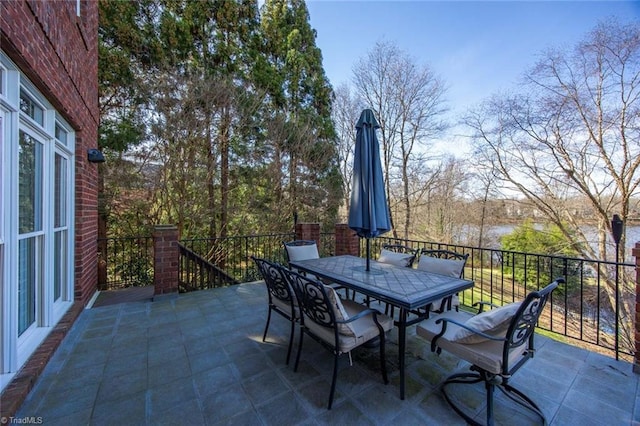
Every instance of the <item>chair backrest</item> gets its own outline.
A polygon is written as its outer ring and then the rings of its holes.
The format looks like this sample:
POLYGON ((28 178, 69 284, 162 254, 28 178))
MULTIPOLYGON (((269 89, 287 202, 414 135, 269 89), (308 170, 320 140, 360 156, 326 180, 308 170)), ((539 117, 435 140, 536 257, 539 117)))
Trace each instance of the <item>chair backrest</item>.
POLYGON ((269 298, 276 298, 286 303, 291 305, 292 311, 295 314, 293 307, 296 302, 295 295, 289 283, 283 274, 282 265, 260 258, 254 256, 250 257, 253 259, 266 284, 269 294, 269 298))
MULTIPOLYGON (((339 303, 339 299, 332 301, 328 292, 333 290, 316 280, 308 277, 286 268, 281 267, 282 273, 296 294, 301 314, 301 324, 304 326, 310 326, 308 319, 322 327, 331 328, 335 329, 335 337, 337 342, 338 327, 336 322, 335 303, 339 303), (307 318, 307 323, 304 322, 307 318)), ((342 327, 347 324, 341 324, 342 327)))
POLYGON ((390 263, 402 266, 412 267, 418 254, 418 250, 405 246, 397 244, 383 244, 381 253, 378 260, 384 263, 390 263))
POLYGON ((312 259, 319 258, 319 254, 317 245, 315 240, 295 240, 294 241, 284 242, 283 243, 288 262, 291 261, 312 259))
POLYGON ((420 252, 420 257, 417 268, 423 270, 455 277, 462 277, 464 272, 464 268, 469 255, 467 254, 463 254, 448 250, 436 249, 435 250, 422 248, 420 252))
POLYGON ((535 327, 553 290, 561 283, 565 283, 563 278, 558 278, 542 289, 537 291, 533 291, 528 294, 511 320, 505 337, 506 341, 503 348, 503 367, 504 373, 509 374, 518 369, 527 358, 533 356, 534 342, 533 343, 535 327), (508 362, 509 358, 509 354, 512 350, 521 346, 527 342, 530 356, 524 358, 513 367, 509 367, 508 362))

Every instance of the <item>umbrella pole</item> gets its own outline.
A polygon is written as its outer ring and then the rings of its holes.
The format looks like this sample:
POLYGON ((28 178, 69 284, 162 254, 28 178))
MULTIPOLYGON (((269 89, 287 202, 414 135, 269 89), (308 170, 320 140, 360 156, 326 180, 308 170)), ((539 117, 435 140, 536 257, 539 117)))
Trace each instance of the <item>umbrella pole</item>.
POLYGON ((366 271, 369 271, 370 269, 370 239, 368 238, 366 238, 366 271))

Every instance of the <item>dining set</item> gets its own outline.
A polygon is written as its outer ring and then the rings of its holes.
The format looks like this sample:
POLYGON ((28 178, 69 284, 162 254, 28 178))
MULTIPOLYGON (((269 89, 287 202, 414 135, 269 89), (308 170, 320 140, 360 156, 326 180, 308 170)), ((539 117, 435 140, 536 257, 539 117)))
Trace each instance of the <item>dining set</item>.
POLYGON ((509 384, 509 378, 534 354, 534 328, 549 296, 563 279, 558 279, 543 289, 533 291, 522 301, 501 306, 481 303, 474 314, 460 303, 460 293, 474 286, 474 281, 463 278, 468 255, 445 250, 417 249, 401 245, 384 245, 376 260, 350 255, 320 257, 316 241, 296 240, 283 243, 287 265, 256 256, 252 257, 268 289, 268 314, 263 336, 265 342, 273 311, 290 321, 290 332, 285 364, 290 364, 296 330, 299 334, 294 370, 298 370, 305 335, 325 346, 334 356, 332 379, 327 409, 332 408, 337 380, 339 357, 346 354, 352 363, 351 352, 363 345, 378 347, 382 380, 388 383, 385 353, 387 334, 396 326, 398 334, 399 397, 405 400, 405 382, 407 329, 416 324, 416 333, 431 343, 431 350, 436 353, 445 350, 471 363, 471 372, 453 374, 441 384, 441 391, 451 407, 470 424, 478 424, 473 413, 465 413, 447 393, 447 388, 454 384, 473 384, 484 381, 486 390, 486 424, 494 424, 493 391, 497 387, 514 401, 537 414, 544 421, 544 414, 532 400, 509 384))

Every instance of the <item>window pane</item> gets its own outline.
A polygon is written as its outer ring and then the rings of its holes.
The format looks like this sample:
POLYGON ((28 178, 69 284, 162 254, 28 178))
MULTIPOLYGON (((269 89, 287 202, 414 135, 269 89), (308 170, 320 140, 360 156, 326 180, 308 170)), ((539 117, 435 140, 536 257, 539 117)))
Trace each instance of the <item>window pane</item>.
POLYGON ((56 122, 55 129, 55 138, 66 146, 67 144, 68 132, 62 127, 57 123, 56 122))
POLYGON ((19 147, 19 229, 20 234, 41 230, 42 224, 42 154, 43 149, 42 144, 32 137, 20 130, 19 147))
POLYGON ((67 238, 67 230, 62 231, 55 232, 54 242, 55 246, 54 251, 54 301, 58 301, 63 293, 63 286, 65 286, 67 281, 67 238))
POLYGON ((36 283, 36 239, 33 237, 19 241, 18 299, 18 335, 21 335, 29 326, 35 322, 35 305, 36 283))
POLYGON ((55 189, 54 198, 55 209, 54 214, 54 227, 67 226, 67 159, 57 154, 55 156, 55 180, 54 185, 55 189))
POLYGON ((44 110, 35 103, 35 102, 25 91, 21 90, 20 95, 20 110, 33 119, 42 126, 44 122, 43 118, 44 114, 44 110))

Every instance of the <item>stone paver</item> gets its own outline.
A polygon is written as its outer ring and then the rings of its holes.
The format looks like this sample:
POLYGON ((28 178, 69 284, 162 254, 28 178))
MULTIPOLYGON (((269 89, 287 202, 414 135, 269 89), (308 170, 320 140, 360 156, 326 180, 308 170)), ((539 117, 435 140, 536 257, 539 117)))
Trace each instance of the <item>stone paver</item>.
MULTIPOLYGON (((250 425, 330 424, 381 425, 404 424, 465 424, 445 402, 436 386, 442 379, 465 366, 447 353, 437 356, 429 351, 426 343, 410 329, 407 359, 407 400, 399 400, 396 335, 392 330, 387 349, 390 383, 385 386, 377 369, 377 349, 360 348, 354 354, 354 364, 350 367, 347 355, 342 357, 333 409, 326 409, 331 377, 332 355, 310 339, 306 339, 298 372, 294 373, 295 348, 290 365, 285 365, 289 323, 278 315, 273 316, 266 342, 261 342, 266 316, 266 291, 263 283, 257 282, 181 295, 177 298, 103 306, 83 311, 61 344, 16 415, 17 419, 36 416, 48 425, 90 424, 94 425, 133 424, 227 424, 250 425)), ((634 374, 630 363, 619 361, 538 336, 536 357, 514 376, 512 383, 525 391, 539 404, 551 425, 584 424, 632 425, 639 421, 639 376, 634 374)), ((508 424, 516 416, 523 425, 533 420, 498 393, 496 397, 496 418, 508 424)), ((475 389, 461 389, 459 398, 482 420, 484 412, 484 392, 481 384, 475 389)))

